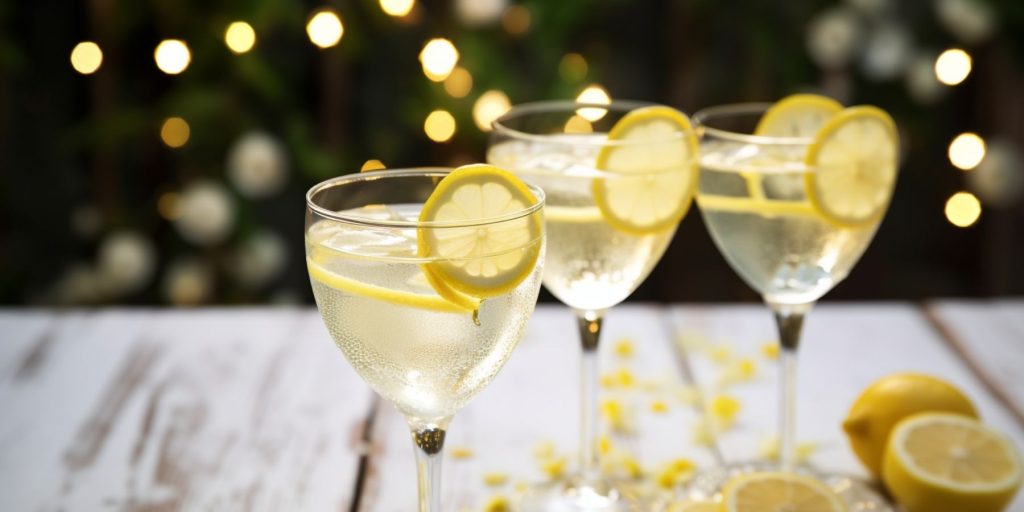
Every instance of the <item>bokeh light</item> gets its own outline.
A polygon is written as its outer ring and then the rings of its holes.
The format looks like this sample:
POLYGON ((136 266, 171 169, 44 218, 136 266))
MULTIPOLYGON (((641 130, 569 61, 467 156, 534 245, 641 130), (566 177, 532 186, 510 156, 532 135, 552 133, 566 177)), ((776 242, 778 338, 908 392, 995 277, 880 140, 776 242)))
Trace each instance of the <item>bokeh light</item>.
POLYGON ((432 140, 436 142, 447 142, 454 134, 456 130, 456 122, 453 116, 448 112, 440 109, 432 112, 428 115, 424 123, 424 130, 427 136, 432 140))
POLYGON ((98 70, 102 63, 103 57, 102 51, 96 43, 89 41, 84 41, 75 46, 71 53, 70 60, 73 67, 76 71, 82 74, 91 74, 98 70))
POLYGON ((385 13, 391 16, 398 17, 403 17, 409 14, 413 7, 416 0, 379 0, 380 6, 385 13))
MULTIPOLYGON (((594 84, 588 86, 577 96, 576 101, 580 103, 597 104, 610 104, 611 98, 605 89, 601 85, 594 84)), ((593 122, 599 120, 607 113, 607 109, 595 108, 581 108, 576 111, 578 115, 588 121, 593 122)))
POLYGON ((453 70, 459 59, 459 54, 456 48, 449 40, 442 38, 436 38, 427 42, 419 55, 424 74, 431 80, 437 82, 445 80, 453 70))
POLYGON ((592 125, 589 121, 578 115, 573 115, 566 123, 564 127, 564 133, 592 133, 593 129, 592 125))
POLYGON ((986 146, 984 141, 981 137, 974 133, 967 132, 960 134, 953 139, 948 148, 948 156, 951 163, 958 168, 962 170, 971 170, 978 166, 984 158, 986 153, 986 146))
POLYGON ((529 29, 531 22, 531 15, 529 9, 522 5, 515 4, 508 7, 504 12, 502 16, 501 21, 503 27, 507 33, 513 36, 520 36, 526 33, 529 29))
POLYGON ((487 132, 491 130, 493 121, 500 117, 511 109, 511 103, 509 98, 504 92, 496 90, 489 90, 480 96, 473 105, 472 114, 475 123, 480 130, 487 132))
POLYGON ((315 45, 321 48, 329 48, 338 44, 344 33, 344 27, 342 22, 338 15, 332 10, 328 9, 323 9, 315 13, 310 19, 306 27, 307 34, 311 42, 315 45))
POLYGON ((948 199, 945 205, 945 216, 950 223, 958 227, 965 228, 975 224, 981 215, 981 205, 978 199, 972 194, 968 192, 957 192, 948 199))
POLYGON ((188 142, 190 135, 190 126, 182 117, 171 117, 166 119, 162 125, 160 132, 160 136, 162 140, 168 147, 175 148, 179 148, 183 146, 188 142))
POLYGON ((184 41, 173 39, 162 40, 156 48, 154 54, 154 58, 159 69, 165 73, 174 75, 182 72, 187 69, 191 61, 191 53, 184 41))
POLYGON ((160 196, 157 205, 158 213, 164 218, 172 221, 181 217, 181 195, 175 192, 166 192, 160 196))
POLYGON ((386 168, 382 161, 375 159, 372 159, 365 161, 360 170, 362 172, 377 170, 381 170, 386 168))
POLYGON ((252 26, 243 21, 237 21, 230 24, 226 30, 225 35, 225 42, 229 49, 236 54, 240 54, 245 53, 252 49, 256 41, 256 34, 252 26))
POLYGON ((473 83, 473 79, 469 71, 461 67, 455 67, 444 81, 444 88, 446 92, 454 98, 462 98, 469 94, 472 89, 473 83))
POLYGON ((936 76, 943 84, 951 86, 959 84, 965 80, 972 70, 972 60, 969 54, 962 49, 952 48, 942 52, 936 60, 934 68, 936 76))
POLYGON ((588 71, 588 65, 584 57, 578 53, 567 53, 561 60, 559 66, 559 74, 566 82, 578 82, 585 78, 588 71))

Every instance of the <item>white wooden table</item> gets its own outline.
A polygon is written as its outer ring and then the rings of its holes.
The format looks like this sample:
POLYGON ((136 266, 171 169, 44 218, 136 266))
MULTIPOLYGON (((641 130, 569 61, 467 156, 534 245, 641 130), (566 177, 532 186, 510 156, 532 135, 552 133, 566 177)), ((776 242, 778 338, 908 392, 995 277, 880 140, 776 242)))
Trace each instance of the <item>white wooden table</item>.
MULTIPOLYGON (((0 511, 121 510, 406 511, 415 509, 415 477, 411 443, 404 422, 389 404, 380 404, 335 349, 314 309, 269 309, 0 311, 0 511)), ((606 320, 602 357, 603 372, 611 375, 601 393, 625 410, 622 433, 604 425, 611 448, 605 458, 615 466, 628 454, 650 478, 672 460, 684 458, 708 468, 718 459, 747 460, 767 455, 775 428, 775 361, 762 351, 775 338, 770 316, 761 306, 629 305, 615 309, 606 320), (734 425, 710 439, 699 434, 708 421, 697 402, 722 396, 740 404, 734 425), (629 340, 634 352, 626 358, 614 350, 621 340, 629 340)), ((963 388, 977 404, 984 419, 1024 445, 1024 300, 979 302, 941 301, 922 306, 907 303, 823 304, 813 311, 806 324, 799 372, 798 437, 809 446, 809 464, 864 476, 838 428, 855 396, 874 379, 901 370, 937 374, 963 388)), ((566 307, 540 306, 522 343, 499 377, 454 419, 447 438, 444 477, 446 510, 480 510, 493 496, 513 496, 521 484, 546 479, 536 452, 547 445, 548 461, 564 456, 573 466, 577 440, 578 347, 574 322, 566 307), (487 485, 485 474, 507 475, 505 483, 487 485)), ((1024 511, 1024 497, 1019 496, 1009 510, 1024 511)))

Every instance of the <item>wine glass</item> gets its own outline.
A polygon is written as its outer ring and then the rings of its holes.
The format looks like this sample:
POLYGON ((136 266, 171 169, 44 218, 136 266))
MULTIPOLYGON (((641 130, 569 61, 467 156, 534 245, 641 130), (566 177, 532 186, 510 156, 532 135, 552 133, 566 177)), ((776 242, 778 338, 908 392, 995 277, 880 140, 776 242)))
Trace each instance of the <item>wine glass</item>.
POLYGON ((577 321, 582 348, 580 437, 578 469, 574 475, 552 485, 534 487, 522 501, 524 510, 625 510, 638 500, 620 484, 601 477, 597 455, 598 347, 604 313, 625 299, 642 283, 662 257, 692 200, 696 171, 696 139, 684 115, 667 107, 628 101, 614 101, 609 104, 589 105, 564 100, 517 105, 494 123, 487 156, 488 162, 509 170, 546 190, 545 219, 549 243, 543 281, 547 290, 572 309, 577 321), (618 138, 609 136, 614 128, 644 123, 653 119, 655 123, 640 130, 641 136, 618 138))
MULTIPOLYGON (((891 141, 893 146, 859 147, 851 146, 837 149, 825 163, 812 160, 809 155, 821 153, 822 137, 783 137, 754 135, 755 128, 771 104, 740 104, 707 108, 693 115, 700 143, 700 177, 697 202, 705 223, 718 249, 741 278, 760 294, 776 320, 780 344, 779 464, 767 468, 796 472, 795 447, 796 358, 804 320, 816 301, 846 277, 870 243, 883 217, 894 189, 898 155, 895 129, 887 115, 871 107, 853 107, 857 109, 872 109, 872 115, 861 119, 843 113, 844 126, 827 126, 828 134, 850 135, 837 131, 851 129, 891 141), (821 179, 828 175, 849 179, 848 173, 859 172, 860 167, 872 171, 874 180, 868 185, 835 181, 843 189, 820 191, 821 179), (874 212, 840 196, 867 192, 876 204, 874 212), (837 218, 836 203, 852 212, 849 218, 837 218)), ((888 506, 880 496, 849 478, 819 473, 818 477, 831 484, 848 502, 876 506, 869 510, 885 510, 888 506)), ((704 474, 691 489, 704 494, 718 492, 725 478, 757 468, 750 465, 726 468, 719 474, 704 474)))
POLYGON ((544 194, 538 187, 524 186, 523 200, 498 215, 470 215, 458 220, 420 220, 426 202, 445 182, 449 169, 412 169, 358 173, 327 180, 311 188, 306 195, 305 238, 307 265, 317 306, 330 335, 355 370, 378 394, 392 403, 404 414, 412 432, 417 460, 420 511, 440 512, 440 463, 446 430, 454 414, 495 377, 519 341, 537 300, 544 257, 543 214, 544 194), (452 288, 452 269, 485 267, 497 262, 506 264, 518 257, 521 274, 496 289, 481 289, 482 302, 452 288), (512 244, 496 254, 478 250, 455 258, 424 251, 424 240, 452 240, 487 232, 499 234, 512 244))

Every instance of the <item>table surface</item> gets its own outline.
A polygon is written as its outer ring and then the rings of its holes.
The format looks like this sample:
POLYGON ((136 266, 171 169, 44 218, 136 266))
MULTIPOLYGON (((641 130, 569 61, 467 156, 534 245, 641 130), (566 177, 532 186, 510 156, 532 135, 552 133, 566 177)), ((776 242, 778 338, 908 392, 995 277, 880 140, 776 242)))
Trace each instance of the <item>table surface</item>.
MULTIPOLYGON (((413 511, 416 492, 412 447, 404 420, 389 404, 380 403, 333 346, 315 310, 302 308, 175 310, 0 310, 0 511, 112 510, 413 511)), ((619 405, 620 422, 602 421, 608 467, 621 470, 630 458, 651 478, 674 460, 684 458, 705 469, 719 462, 768 457, 773 443, 776 419, 776 361, 765 348, 775 340, 771 318, 763 306, 751 305, 624 305, 608 313, 601 352, 603 401, 619 405), (726 428, 700 405, 720 399, 740 405, 734 423, 726 428), (626 345, 634 349, 628 357, 615 348, 626 345)), ((807 319, 799 367, 798 436, 810 465, 865 476, 838 427, 853 399, 872 381, 892 372, 917 371, 938 375, 958 385, 975 401, 984 419, 1024 447, 1024 380, 1015 375, 1024 367, 1024 300, 819 305, 807 319)), ((446 444, 443 499, 446 510, 481 510, 494 496, 512 497, 523 484, 548 479, 543 465, 564 457, 572 467, 578 440, 578 346, 572 314, 565 307, 539 306, 519 347, 495 381, 454 418, 446 444), (487 484, 485 475, 507 477, 504 482, 487 484)), ((1009 510, 1024 511, 1024 497, 1019 495, 1009 510)))

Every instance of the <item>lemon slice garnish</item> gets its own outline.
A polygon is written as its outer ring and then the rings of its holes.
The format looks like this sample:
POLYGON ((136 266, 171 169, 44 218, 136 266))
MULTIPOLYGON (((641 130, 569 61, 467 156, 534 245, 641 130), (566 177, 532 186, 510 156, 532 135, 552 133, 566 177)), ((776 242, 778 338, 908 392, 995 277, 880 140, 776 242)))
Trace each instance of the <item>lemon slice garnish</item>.
POLYGON ((596 161, 597 169, 607 171, 611 175, 592 180, 592 193, 596 204, 606 222, 620 231, 641 235, 673 228, 684 217, 692 202, 697 183, 696 157, 698 153, 697 138, 687 117, 677 110, 663 106, 650 106, 633 110, 618 120, 608 134, 609 143, 601 148, 596 161))
POLYGON ((847 512, 847 506, 828 486, 808 476, 782 472, 762 472, 737 476, 728 482, 723 491, 723 510, 727 512, 762 512, 767 511, 806 512, 847 512))
POLYGON ((468 307, 455 303, 441 296, 423 294, 407 291, 403 291, 367 283, 346 277, 330 271, 318 262, 316 256, 307 258, 307 266, 309 274, 312 279, 325 285, 355 295, 371 298, 398 305, 451 313, 464 313, 476 309, 475 304, 468 307))
POLYGON ((1004 436, 970 417, 949 413, 923 413, 906 418, 897 425, 890 435, 884 460, 882 477, 888 488, 908 512, 945 512, 954 511, 995 512, 1004 510, 1020 486, 1024 470, 1017 450, 1004 436))
POLYGON ((795 94, 786 97, 773 104, 765 113, 760 120, 753 134, 761 136, 786 137, 812 137, 835 115, 843 110, 842 105, 833 99, 823 96, 811 94, 795 94))
POLYGON ((834 224, 850 227, 861 227, 877 222, 884 214, 892 195, 897 173, 898 139, 895 124, 889 115, 880 109, 869 106, 857 106, 848 108, 836 115, 819 131, 807 152, 805 163, 812 169, 805 177, 806 194, 816 211, 834 224))
POLYGON ((523 182, 511 173, 490 165, 475 164, 457 168, 442 179, 423 206, 419 221, 451 224, 443 227, 420 227, 417 231, 418 256, 431 259, 423 267, 428 280, 440 295, 456 303, 467 300, 484 299, 506 293, 513 289, 533 271, 539 256, 543 231, 541 215, 533 213, 517 216, 537 203, 537 198, 523 182))

